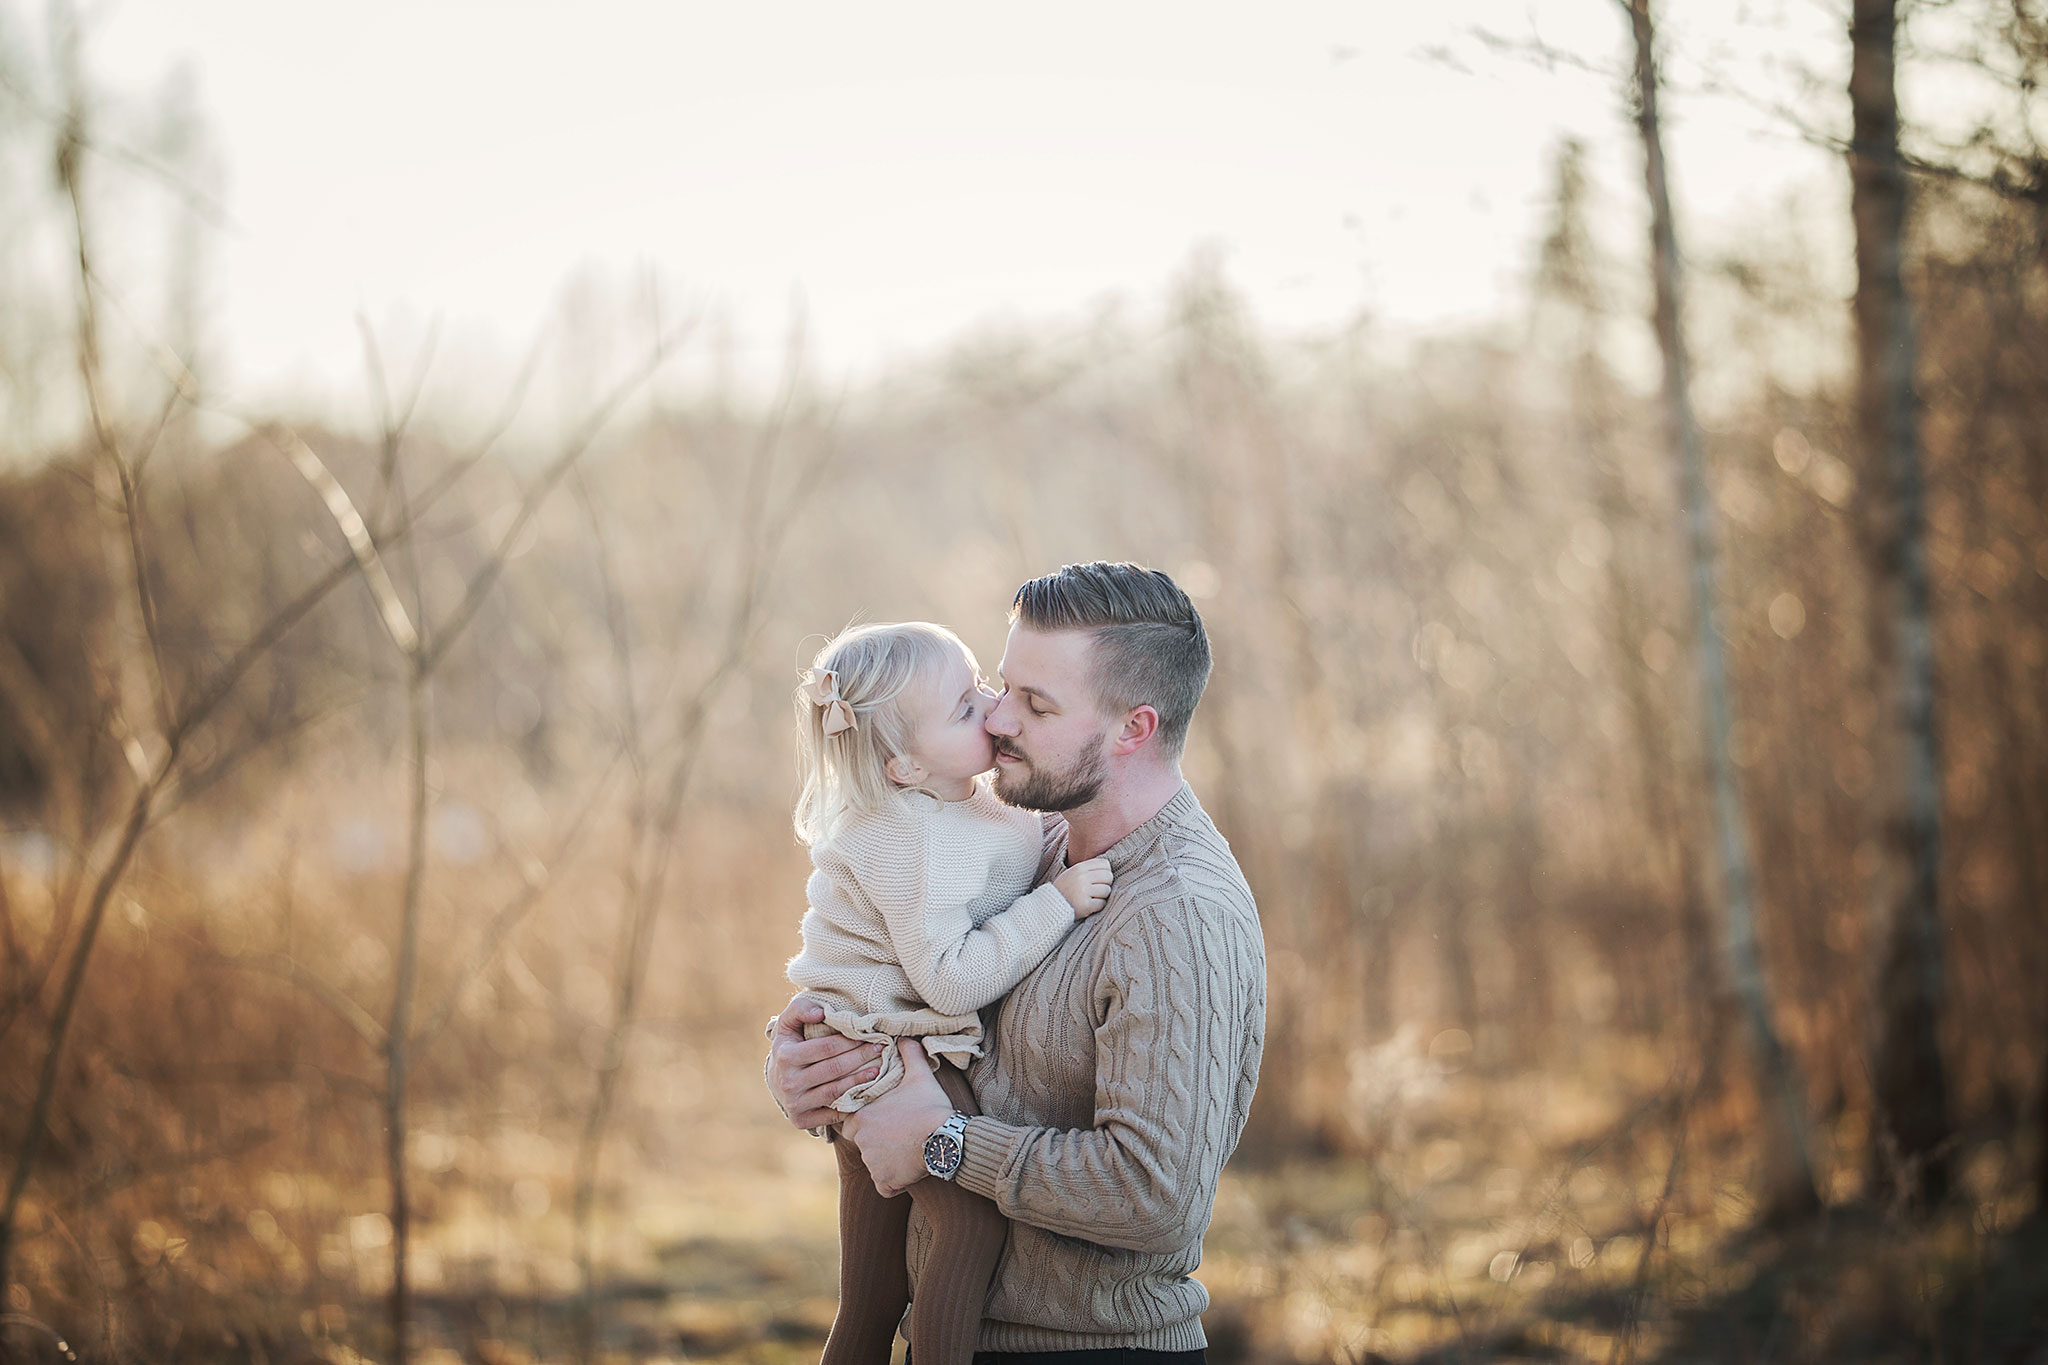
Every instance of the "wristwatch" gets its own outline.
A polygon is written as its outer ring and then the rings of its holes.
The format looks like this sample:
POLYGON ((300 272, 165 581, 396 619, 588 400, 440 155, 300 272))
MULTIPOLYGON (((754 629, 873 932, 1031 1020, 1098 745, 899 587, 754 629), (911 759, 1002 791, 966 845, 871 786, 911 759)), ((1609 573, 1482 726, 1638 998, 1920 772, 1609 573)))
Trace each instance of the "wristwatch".
POLYGON ((950 1181, 956 1176, 963 1159, 967 1116, 956 1109, 923 1143, 923 1156, 925 1168, 929 1175, 950 1181))

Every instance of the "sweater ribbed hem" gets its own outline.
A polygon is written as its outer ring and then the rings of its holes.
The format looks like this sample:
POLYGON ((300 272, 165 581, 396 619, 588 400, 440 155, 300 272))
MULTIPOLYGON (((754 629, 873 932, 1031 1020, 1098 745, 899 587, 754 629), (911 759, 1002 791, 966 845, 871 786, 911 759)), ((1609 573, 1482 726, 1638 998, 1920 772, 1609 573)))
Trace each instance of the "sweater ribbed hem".
POLYGON ((978 1334, 978 1351, 1027 1352, 1102 1349, 1140 1349, 1173 1352, 1203 1349, 1208 1344, 1199 1316, 1182 1322, 1142 1332, 1106 1334, 1072 1332, 1037 1325, 984 1321, 978 1334))

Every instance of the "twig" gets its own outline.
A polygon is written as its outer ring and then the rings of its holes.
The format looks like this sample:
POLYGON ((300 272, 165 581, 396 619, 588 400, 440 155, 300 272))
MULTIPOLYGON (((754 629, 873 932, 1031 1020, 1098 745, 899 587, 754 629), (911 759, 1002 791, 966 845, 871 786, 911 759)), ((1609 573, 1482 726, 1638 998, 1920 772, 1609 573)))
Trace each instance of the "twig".
POLYGON ((636 777, 636 791, 645 792, 645 765, 638 704, 635 698, 632 655, 623 602, 616 588, 608 534, 587 481, 579 469, 573 487, 586 515, 596 549, 596 560, 608 639, 611 647, 624 753, 636 777))
POLYGON ((539 903, 553 883, 553 877, 577 843, 620 757, 616 751, 571 823, 536 876, 528 872, 523 890, 492 916, 443 997, 414 1036, 414 1044, 422 1053, 431 1046, 448 1024, 468 984, 482 974, 521 919, 539 903))
POLYGON ((668 352, 689 333, 686 325, 657 346, 649 361, 620 384, 588 417, 585 423, 524 494, 513 517, 484 566, 471 579, 463 599, 436 630, 434 642, 422 652, 422 669, 430 673, 466 628, 508 562, 512 549, 544 500, 629 399, 650 380, 666 360, 668 352))
MULTIPOLYGON (((191 1170, 201 1166, 242 1157, 267 1145, 277 1134, 266 1128, 259 1128, 241 1134, 219 1146, 194 1152, 180 1153, 173 1159, 146 1165, 134 1165, 118 1170, 109 1170, 65 1199, 46 1206, 45 1213, 54 1208, 77 1212, 94 1206, 113 1194, 151 1180, 191 1170)), ((35 1240, 32 1235, 23 1241, 35 1240)))
MULTIPOLYGON (((618 941, 612 1016, 575 1160, 576 1181, 572 1215, 580 1276, 579 1353, 587 1362, 595 1350, 594 1268, 588 1234, 603 1143, 623 1069, 625 1042, 636 1020, 638 995, 644 983, 649 946, 679 828, 683 803, 702 752, 710 708, 739 664, 755 629, 775 549, 816 480, 805 480, 785 508, 773 535, 763 533, 776 457, 796 402, 801 376, 801 331, 794 329, 781 397, 751 451, 737 537, 740 564, 722 649, 683 707, 675 757, 657 808, 647 810, 648 772, 637 762, 622 933, 618 941)), ((622 723, 629 747, 638 751, 640 740, 624 614, 613 590, 603 523, 587 500, 595 535, 621 702, 628 712, 622 723)))
POLYGON ((451 463, 434 478, 411 503, 399 525, 408 527, 417 522, 467 472, 488 455, 512 424, 522 408, 543 351, 544 334, 533 342, 496 421, 467 454, 451 463))
POLYGON ((361 704, 364 694, 359 693, 339 703, 294 715, 249 737, 239 744, 216 756, 203 767, 178 769, 166 784, 151 817, 152 828, 175 812, 185 802, 230 775, 248 759, 272 743, 305 730, 331 717, 361 704))
MULTIPOLYGON (((65 1221, 52 1210, 45 1210, 45 1216, 49 1222, 70 1244, 79 1261, 85 1266, 93 1281, 99 1296, 104 1343, 109 1356, 118 1363, 122 1358, 115 1335, 112 1298, 98 1257, 90 1253, 65 1221)), ((57 1343, 72 1359, 76 1358, 63 1341, 57 1343)))
MULTIPOLYGON (((126 166, 156 180, 211 227, 218 229, 233 229, 239 227, 220 202, 172 168, 134 149, 104 142, 81 132, 75 140, 78 149, 126 166)), ((8 91, 31 116, 54 127, 63 128, 70 111, 42 102, 22 83, 0 65, 0 90, 8 91)))
POLYGON ((413 659, 420 651, 420 637, 395 588, 359 511, 327 466, 295 431, 275 425, 264 428, 263 434, 282 453, 319 496, 351 550, 356 565, 374 599, 387 634, 403 656, 413 659))
POLYGON ((1684 1097, 1679 1109, 1671 1159, 1659 1197, 1646 1222, 1645 1240, 1634 1271, 1630 1297, 1621 1333, 1610 1350, 1609 1365, 1613 1365, 1633 1359, 1635 1339, 1647 1286, 1649 1268, 1657 1244, 1658 1228, 1662 1224, 1682 1165, 1685 1143, 1689 1130, 1689 1117, 1699 1083, 1696 1075, 1686 1086, 1684 1097))
POLYGON ((145 782, 136 793, 112 856, 99 877, 48 1028, 49 1038, 21 1145, 0 1214, 0 1285, 8 1284, 9 1254, 19 1205, 47 1134, 47 1121, 70 1023, 80 995, 87 966, 104 912, 144 830, 155 789, 155 782, 145 782))
MULTIPOLYGON (((100 452, 95 481, 102 518, 118 512, 126 534, 125 567, 147 647, 145 675, 149 685, 159 735, 172 727, 172 704, 163 662, 155 601, 149 585, 138 481, 114 431, 102 384, 99 333, 90 240, 79 182, 78 151, 84 120, 82 109, 74 106, 66 122, 58 150, 58 173, 71 207, 79 295, 78 360, 87 398, 89 413, 100 452)), ((132 733, 136 718, 129 712, 127 722, 132 733)))
POLYGON ((0 1327, 25 1327, 48 1336, 66 1360, 75 1362, 78 1356, 68 1343, 54 1328, 38 1319, 21 1312, 0 1313, 0 1327))
POLYGON ((389 507, 396 478, 398 454, 424 389, 437 351, 440 323, 438 316, 429 329, 411 391, 400 411, 394 413, 391 406, 387 380, 375 334, 366 315, 358 313, 357 324, 363 340, 366 367, 370 375, 378 407, 381 441, 379 492, 376 520, 382 522, 389 507))
POLYGON ((261 972, 278 977, 303 990, 333 1013, 374 1050, 381 1050, 386 1044, 386 1031, 371 1014, 339 987, 329 982, 294 956, 283 952, 230 954, 213 950, 209 955, 217 964, 261 972))

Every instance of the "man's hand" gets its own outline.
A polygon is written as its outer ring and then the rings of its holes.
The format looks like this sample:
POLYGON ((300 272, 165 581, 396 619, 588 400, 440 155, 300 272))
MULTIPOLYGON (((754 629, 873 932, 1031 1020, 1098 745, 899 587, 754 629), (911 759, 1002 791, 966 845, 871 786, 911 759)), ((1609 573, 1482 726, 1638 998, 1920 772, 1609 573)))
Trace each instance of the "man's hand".
POLYGON ((923 1163, 923 1142, 951 1116, 954 1106, 936 1081, 921 1045, 914 1039, 902 1039, 898 1045, 906 1073, 902 1081, 846 1119, 841 1129, 842 1138, 853 1139, 881 1197, 892 1198, 928 1175, 923 1163))
POLYGON ((773 1024, 765 1077, 773 1098, 795 1127, 806 1130, 840 1121, 845 1116, 828 1106, 844 1091, 878 1075, 881 1045, 857 1042, 835 1033, 805 1040, 804 1025, 823 1021, 825 1010, 820 1004, 801 998, 793 999, 773 1024))

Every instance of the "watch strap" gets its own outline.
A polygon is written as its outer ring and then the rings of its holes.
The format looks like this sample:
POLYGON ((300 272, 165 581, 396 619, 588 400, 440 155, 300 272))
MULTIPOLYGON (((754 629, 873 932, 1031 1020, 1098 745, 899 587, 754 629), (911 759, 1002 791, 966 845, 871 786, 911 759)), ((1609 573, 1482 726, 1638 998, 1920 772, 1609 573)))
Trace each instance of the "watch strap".
POLYGON ((964 1144, 967 1116, 956 1109, 926 1140, 924 1150, 925 1166, 928 1174, 950 1181, 956 1176, 964 1159, 964 1144))

